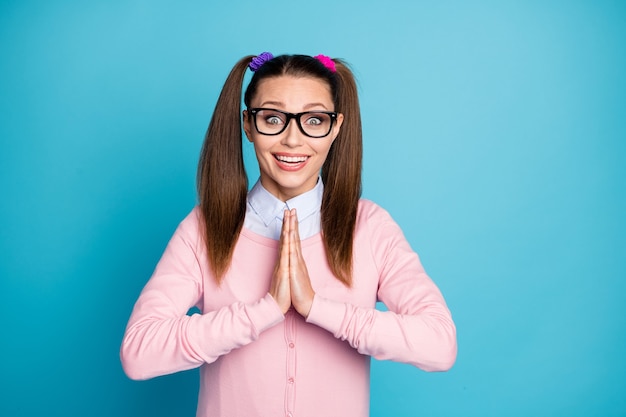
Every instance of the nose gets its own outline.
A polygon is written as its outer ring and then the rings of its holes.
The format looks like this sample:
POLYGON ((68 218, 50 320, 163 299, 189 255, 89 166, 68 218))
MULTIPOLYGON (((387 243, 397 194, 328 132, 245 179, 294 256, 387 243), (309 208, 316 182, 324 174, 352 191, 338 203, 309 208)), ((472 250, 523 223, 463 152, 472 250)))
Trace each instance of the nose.
POLYGON ((298 127, 296 118, 290 120, 288 126, 282 134, 282 138, 281 143, 289 147, 296 147, 301 145, 304 140, 304 136, 298 127))

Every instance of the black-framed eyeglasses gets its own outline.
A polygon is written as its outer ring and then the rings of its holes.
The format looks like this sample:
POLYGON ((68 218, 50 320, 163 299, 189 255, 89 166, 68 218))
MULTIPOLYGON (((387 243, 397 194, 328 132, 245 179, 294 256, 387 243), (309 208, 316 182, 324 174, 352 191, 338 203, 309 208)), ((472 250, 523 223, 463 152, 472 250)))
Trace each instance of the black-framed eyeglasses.
POLYGON ((253 117, 255 128, 260 134, 267 135, 278 135, 285 131, 292 119, 296 120, 299 130, 305 135, 312 138, 321 138, 325 137, 330 133, 337 118, 337 112, 315 111, 310 111, 298 113, 291 113, 269 108, 252 108, 247 111, 253 117))

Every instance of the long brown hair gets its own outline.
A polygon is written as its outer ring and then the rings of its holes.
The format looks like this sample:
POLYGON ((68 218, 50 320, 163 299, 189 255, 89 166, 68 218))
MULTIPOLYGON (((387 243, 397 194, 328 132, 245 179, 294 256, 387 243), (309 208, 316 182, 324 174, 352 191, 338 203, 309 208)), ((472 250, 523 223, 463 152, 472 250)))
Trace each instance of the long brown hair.
MULTIPOLYGON (((344 120, 339 134, 331 147, 321 172, 324 189, 321 210, 322 235, 329 267, 336 277, 347 286, 352 286, 352 256, 354 232, 361 189, 362 139, 361 121, 356 82, 350 69, 342 60, 334 59, 336 72, 331 71, 315 58, 303 55, 280 55, 266 62, 255 72, 244 94, 244 103, 247 107, 256 94, 259 82, 264 79, 286 75, 298 77, 313 77, 327 82, 330 87, 336 111, 344 115, 344 120)), ((243 78, 253 56, 246 56, 238 62, 230 72, 218 100, 202 147, 198 169, 197 184, 200 208, 204 222, 204 235, 209 263, 216 278, 219 283, 230 265, 235 245, 244 222, 248 184, 243 161, 242 142, 241 99, 243 78)))

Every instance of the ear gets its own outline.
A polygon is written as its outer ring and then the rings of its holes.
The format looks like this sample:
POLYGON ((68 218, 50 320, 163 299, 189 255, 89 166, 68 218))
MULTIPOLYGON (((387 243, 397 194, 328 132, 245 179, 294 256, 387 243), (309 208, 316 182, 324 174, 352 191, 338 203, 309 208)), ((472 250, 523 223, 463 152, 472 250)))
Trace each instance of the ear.
POLYGON ((250 118, 248 113, 247 110, 243 110, 242 114, 243 128, 246 136, 249 142, 253 142, 251 132, 251 127, 250 118))
POLYGON ((340 131, 344 120, 344 115, 341 113, 337 113, 337 118, 332 130, 332 141, 334 142, 340 131))

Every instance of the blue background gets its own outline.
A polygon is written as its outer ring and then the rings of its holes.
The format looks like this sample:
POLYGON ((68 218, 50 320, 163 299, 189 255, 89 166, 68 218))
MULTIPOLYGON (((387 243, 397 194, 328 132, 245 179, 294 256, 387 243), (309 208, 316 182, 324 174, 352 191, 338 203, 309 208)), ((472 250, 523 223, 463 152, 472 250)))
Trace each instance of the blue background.
MULTIPOLYGON (((133 304, 180 219, 195 205, 195 170, 200 147, 221 85, 233 64, 242 56, 262 52, 324 54, 349 60, 359 80, 364 124, 364 196, 389 209, 445 295, 458 327, 459 356, 449 373, 428 374, 406 365, 373 361, 371 416, 626 416, 626 196, 626 5, 625 1, 338 2, 246 1, 5 1, 0 2, 0 363, 2 416, 193 416, 197 400, 196 370, 143 382, 128 381, 121 369, 117 351, 133 304)), ((252 179, 258 175, 250 145, 245 142, 246 158, 252 179)))

